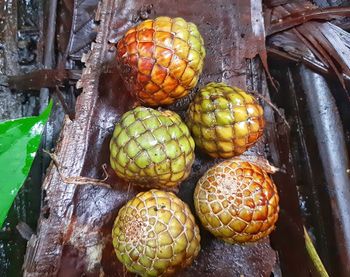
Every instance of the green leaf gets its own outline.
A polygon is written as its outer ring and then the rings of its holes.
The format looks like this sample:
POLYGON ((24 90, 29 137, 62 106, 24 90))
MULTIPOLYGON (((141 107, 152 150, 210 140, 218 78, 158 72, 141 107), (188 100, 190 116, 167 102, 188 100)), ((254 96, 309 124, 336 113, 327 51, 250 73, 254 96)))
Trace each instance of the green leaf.
POLYGON ((2 226, 6 218, 8 212, 17 194, 27 177, 39 146, 43 130, 51 112, 52 106, 52 101, 50 101, 48 107, 38 116, 23 118, 1 122, 0 123, 0 227, 2 226))

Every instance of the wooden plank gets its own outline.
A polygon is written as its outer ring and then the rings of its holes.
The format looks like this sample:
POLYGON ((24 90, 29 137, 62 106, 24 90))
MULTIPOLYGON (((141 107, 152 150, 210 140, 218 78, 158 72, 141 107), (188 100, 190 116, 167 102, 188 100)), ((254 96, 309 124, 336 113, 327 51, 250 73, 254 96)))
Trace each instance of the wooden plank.
MULTIPOLYGON (((261 3, 254 4, 255 1, 203 1, 195 0, 190 2, 183 0, 172 2, 159 1, 106 0, 101 2, 97 14, 99 25, 96 42, 92 44, 92 49, 83 59, 86 65, 79 86, 83 88, 83 92, 78 98, 76 106, 76 117, 74 121, 66 120, 56 152, 65 176, 84 176, 98 178, 102 177, 102 164, 107 163, 109 154, 108 145, 114 125, 123 113, 132 107, 134 103, 119 78, 114 61, 114 47, 110 42, 117 41, 124 31, 136 22, 131 21, 145 5, 153 4, 149 17, 162 15, 181 16, 197 24, 205 40, 207 55, 204 71, 201 77, 199 87, 210 81, 224 81, 231 85, 259 90, 267 94, 266 84, 262 85, 264 77, 257 77, 257 70, 261 73, 262 69, 256 66, 258 62, 247 59, 256 56, 260 50, 257 41, 264 41, 262 30, 253 25, 250 9, 255 8, 254 14, 261 12, 261 3)), ((110 177, 107 181, 113 185, 113 190, 91 186, 80 187, 70 184, 66 184, 61 180, 55 167, 51 165, 43 186, 46 195, 37 235, 32 237, 29 242, 24 267, 24 276, 104 276, 125 276, 125 270, 116 259, 111 242, 111 228, 118 210, 136 191, 117 179, 109 169, 110 177)), ((270 276, 276 262, 276 256, 267 239, 255 244, 239 245, 229 245, 215 239, 202 229, 202 251, 192 267, 188 268, 181 276, 270 276)), ((203 172, 219 160, 211 160, 198 153, 190 178, 183 183, 179 193, 180 197, 193 208, 192 193, 197 180, 203 172)), ((171 108, 183 114, 189 102, 190 97, 177 102, 171 108)), ((248 153, 258 155, 264 155, 265 142, 262 141, 248 153)))

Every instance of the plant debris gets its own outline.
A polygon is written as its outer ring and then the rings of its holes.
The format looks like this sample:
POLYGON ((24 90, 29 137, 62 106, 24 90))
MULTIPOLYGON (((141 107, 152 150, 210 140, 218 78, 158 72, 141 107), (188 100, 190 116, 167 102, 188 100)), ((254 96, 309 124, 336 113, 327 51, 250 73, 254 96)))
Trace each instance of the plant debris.
MULTIPOLYGON (((318 9, 316 6, 308 2, 294 2, 275 7, 265 10, 265 20, 267 28, 268 40, 268 52, 285 59, 304 62, 307 65, 317 69, 323 73, 331 73, 337 76, 345 91, 347 91, 345 80, 349 80, 350 76, 350 34, 329 22, 325 22, 316 21, 316 19, 330 20, 341 15, 350 15, 350 7, 335 7, 318 9)), ((348 91, 347 94, 350 102, 350 95, 348 91)))
POLYGON ((66 177, 62 172, 61 166, 58 160, 56 155, 45 150, 43 150, 45 153, 49 155, 57 169, 58 172, 63 182, 67 184, 82 185, 93 185, 102 186, 107 188, 111 188, 111 185, 107 183, 106 182, 109 177, 109 175, 107 171, 107 165, 105 164, 102 165, 102 168, 105 175, 105 178, 101 180, 93 178, 78 176, 72 176, 66 177))

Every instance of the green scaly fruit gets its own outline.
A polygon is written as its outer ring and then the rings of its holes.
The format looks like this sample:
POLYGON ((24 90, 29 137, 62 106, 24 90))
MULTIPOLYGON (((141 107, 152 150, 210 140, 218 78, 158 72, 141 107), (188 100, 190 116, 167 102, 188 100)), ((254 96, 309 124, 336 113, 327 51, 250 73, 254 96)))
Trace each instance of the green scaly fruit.
POLYGON ((133 182, 146 187, 155 188, 171 189, 178 186, 181 182, 187 178, 190 173, 195 156, 194 151, 194 142, 187 127, 183 122, 178 114, 168 110, 160 111, 144 107, 138 107, 125 113, 115 128, 110 144, 110 162, 112 167, 118 176, 125 180, 133 182))
POLYGON ((112 234, 113 244, 118 260, 125 265, 128 271, 132 272, 144 277, 159 276, 168 276, 173 275, 176 271, 192 264, 193 261, 200 251, 200 236, 199 229, 191 212, 187 205, 172 193, 153 189, 149 191, 140 193, 119 210, 118 216, 115 220, 112 234))
POLYGON ((209 155, 216 158, 230 158, 236 155, 240 155, 250 147, 262 136, 265 123, 263 115, 263 109, 253 96, 236 87, 231 87, 223 83, 210 83, 199 91, 190 105, 188 110, 187 119, 187 124, 191 131, 196 144, 200 148, 209 155))

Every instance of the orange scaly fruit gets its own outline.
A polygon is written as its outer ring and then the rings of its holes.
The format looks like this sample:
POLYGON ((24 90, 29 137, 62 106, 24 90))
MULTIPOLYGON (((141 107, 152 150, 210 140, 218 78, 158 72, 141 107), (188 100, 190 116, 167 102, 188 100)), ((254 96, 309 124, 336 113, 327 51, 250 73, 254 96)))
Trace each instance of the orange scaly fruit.
POLYGON ((214 235, 228 243, 245 242, 253 242, 267 236, 274 230, 276 222, 278 218, 279 206, 279 198, 275 184, 273 182, 266 172, 258 166, 249 162, 235 159, 225 161, 209 169, 198 182, 194 194, 194 201, 196 212, 203 226, 214 235))
POLYGON ((121 75, 129 91, 135 95, 142 104, 150 106, 168 105, 172 103, 176 100, 185 96, 196 86, 199 76, 202 71, 205 54, 205 50, 203 40, 195 24, 188 22, 181 18, 157 17, 159 18, 146 20, 138 25, 128 30, 117 44, 117 59, 121 75))

